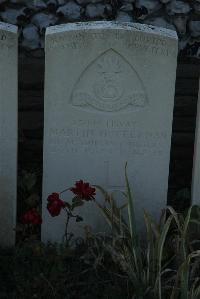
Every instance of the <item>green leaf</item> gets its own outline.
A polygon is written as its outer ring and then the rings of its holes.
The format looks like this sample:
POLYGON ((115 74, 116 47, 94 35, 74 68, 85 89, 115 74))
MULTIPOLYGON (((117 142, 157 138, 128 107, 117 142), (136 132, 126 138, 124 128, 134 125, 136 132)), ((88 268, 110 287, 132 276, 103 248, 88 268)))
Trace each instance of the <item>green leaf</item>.
POLYGON ((106 201, 108 197, 108 193, 105 189, 98 185, 94 185, 92 186, 99 190, 102 194, 105 200, 106 201))
POLYGON ((129 219, 130 229, 134 247, 138 247, 138 236, 137 232, 136 223, 134 207, 134 203, 130 187, 127 174, 127 163, 126 161, 125 168, 125 176, 126 188, 128 203, 128 211, 129 219))
POLYGON ((182 243, 182 251, 183 259, 186 260, 187 256, 187 245, 186 247, 187 233, 188 229, 191 218, 191 214, 192 212, 193 206, 191 206, 188 211, 187 215, 183 224, 182 240, 181 245, 182 243))
POLYGON ((82 222, 83 220, 83 218, 81 216, 77 215, 76 218, 76 222, 82 222))
POLYGON ((71 205, 70 203, 66 202, 64 202, 66 208, 68 208, 70 210, 72 206, 71 205))
POLYGON ((165 243, 167 234, 171 225, 171 224, 173 217, 171 214, 170 216, 167 220, 164 226, 159 239, 158 244, 158 298, 161 299, 162 297, 162 289, 161 282, 162 264, 162 260, 164 244, 165 243))
POLYGON ((83 205, 84 203, 84 201, 79 198, 77 198, 75 199, 74 197, 73 202, 71 206, 72 211, 74 208, 75 208, 83 205))

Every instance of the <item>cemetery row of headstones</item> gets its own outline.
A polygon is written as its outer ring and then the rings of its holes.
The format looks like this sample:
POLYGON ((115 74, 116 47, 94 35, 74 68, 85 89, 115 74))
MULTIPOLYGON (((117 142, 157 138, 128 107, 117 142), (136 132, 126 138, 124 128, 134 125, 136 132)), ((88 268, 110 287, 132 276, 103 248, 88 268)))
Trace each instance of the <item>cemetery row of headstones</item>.
MULTIPOLYGON (((100 185, 109 191, 124 190, 124 166, 128 161, 128 175, 134 194, 138 225, 142 229, 142 212, 145 208, 157 219, 167 200, 167 193, 174 96, 177 56, 177 34, 173 31, 140 24, 105 22, 91 22, 55 26, 47 28, 45 46, 45 60, 44 140, 43 199, 43 211, 42 240, 47 241, 56 241, 61 242, 64 229, 63 217, 51 218, 46 209, 46 197, 53 192, 58 192, 73 185, 75 181, 82 179, 91 183, 100 185)), ((0 136, 1 140, 0 155, 0 244, 5 245, 13 245, 15 237, 14 231, 16 214, 17 147, 17 27, 1 23, 0 30, 0 85, 0 136)), ((80 224, 72 224, 71 231, 79 236, 83 230, 84 225, 89 225, 96 231, 104 231, 106 228, 102 218, 93 203, 89 203, 79 211, 85 220, 80 224)), ((196 161, 195 175, 198 181, 199 167, 196 161)), ((200 190, 194 187, 195 199, 200 190)), ((116 195, 120 205, 120 198, 116 195)))
POLYGON ((16 206, 17 158, 17 121, 18 99, 18 81, 17 83, 18 73, 17 67, 18 61, 18 48, 17 27, 9 24, 0 23, 0 245, 7 246, 13 245, 15 240, 15 234, 14 230, 16 221, 16 206))

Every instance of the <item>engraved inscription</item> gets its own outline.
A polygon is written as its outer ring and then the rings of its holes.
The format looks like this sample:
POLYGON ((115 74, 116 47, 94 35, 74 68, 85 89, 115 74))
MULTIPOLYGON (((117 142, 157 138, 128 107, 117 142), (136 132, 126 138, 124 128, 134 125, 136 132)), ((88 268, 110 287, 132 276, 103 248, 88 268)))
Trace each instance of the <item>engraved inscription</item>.
POLYGON ((134 123, 127 123, 128 127, 118 126, 119 125, 112 120, 108 120, 110 121, 105 123, 100 123, 94 127, 87 126, 85 127, 78 121, 79 125, 74 127, 70 126, 62 129, 51 129, 48 134, 49 142, 49 151, 53 154, 65 155, 66 153, 81 154, 98 154, 103 156, 112 157, 113 153, 120 156, 125 156, 125 157, 134 155, 137 156, 162 155, 166 144, 166 139, 169 137, 165 131, 137 130, 134 123))
POLYGON ((129 105, 132 108, 141 107, 145 107, 148 102, 144 87, 139 76, 130 64, 118 53, 112 49, 110 49, 102 54, 83 71, 73 89, 71 99, 72 105, 77 106, 90 106, 97 110, 108 111, 117 111, 123 109, 129 105))
POLYGON ((105 43, 109 45, 110 41, 112 41, 112 47, 114 43, 116 46, 120 42, 126 45, 126 47, 132 51, 140 51, 147 52, 153 55, 169 56, 176 57, 177 53, 176 52, 168 41, 164 37, 160 37, 144 33, 132 32, 128 32, 127 31, 125 35, 124 32, 116 31, 93 32, 91 31, 84 30, 81 32, 75 32, 67 33, 67 38, 63 38, 63 34, 59 34, 50 38, 52 39, 46 43, 46 47, 49 51, 53 49, 57 49, 58 48, 63 49, 67 48, 75 50, 79 50, 87 47, 93 40, 98 41, 105 43))
POLYGON ((16 45, 16 41, 15 40, 9 33, 5 34, 6 33, 0 33, 0 48, 2 49, 6 48, 4 49, 9 49, 15 46, 16 45))
POLYGON ((6 35, 4 33, 0 35, 0 40, 2 41, 6 40, 6 35))

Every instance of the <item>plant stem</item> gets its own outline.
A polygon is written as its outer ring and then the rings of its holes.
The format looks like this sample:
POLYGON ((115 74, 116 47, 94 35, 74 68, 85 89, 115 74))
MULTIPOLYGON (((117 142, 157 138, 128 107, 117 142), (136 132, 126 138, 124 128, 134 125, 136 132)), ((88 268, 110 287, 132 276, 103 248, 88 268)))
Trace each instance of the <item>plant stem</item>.
POLYGON ((67 215, 67 219, 65 229, 65 235, 67 248, 69 245, 70 238, 68 238, 68 227, 70 218, 70 214, 66 209, 67 215))
POLYGON ((64 190, 59 193, 60 194, 61 194, 71 189, 69 188, 68 188, 64 190))

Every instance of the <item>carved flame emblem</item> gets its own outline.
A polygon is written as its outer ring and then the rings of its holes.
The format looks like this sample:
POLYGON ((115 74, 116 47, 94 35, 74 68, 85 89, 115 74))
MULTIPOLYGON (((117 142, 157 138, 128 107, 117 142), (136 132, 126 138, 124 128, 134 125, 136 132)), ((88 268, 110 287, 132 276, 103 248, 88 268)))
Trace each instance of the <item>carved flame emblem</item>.
POLYGON ((130 105, 132 108, 137 107, 144 107, 147 103, 147 97, 141 80, 136 72, 133 68, 122 56, 112 49, 110 49, 102 54, 83 71, 74 87, 72 92, 71 101, 74 106, 91 106, 97 110, 108 111, 118 111, 130 105))

